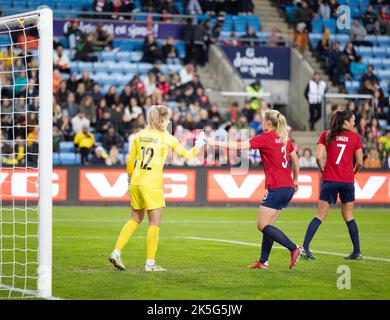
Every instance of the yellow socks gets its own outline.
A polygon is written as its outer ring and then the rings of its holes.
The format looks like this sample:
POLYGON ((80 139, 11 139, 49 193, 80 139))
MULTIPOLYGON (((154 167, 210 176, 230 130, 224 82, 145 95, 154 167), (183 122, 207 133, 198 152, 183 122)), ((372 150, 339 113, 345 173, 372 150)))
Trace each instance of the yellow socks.
POLYGON ((154 265, 158 244, 159 236, 159 232, 160 228, 156 226, 149 226, 147 234, 147 264, 150 265, 154 265))
POLYGON ((124 226, 121 231, 118 238, 115 246, 115 250, 118 250, 120 253, 134 232, 137 228, 139 224, 133 220, 129 220, 124 226))

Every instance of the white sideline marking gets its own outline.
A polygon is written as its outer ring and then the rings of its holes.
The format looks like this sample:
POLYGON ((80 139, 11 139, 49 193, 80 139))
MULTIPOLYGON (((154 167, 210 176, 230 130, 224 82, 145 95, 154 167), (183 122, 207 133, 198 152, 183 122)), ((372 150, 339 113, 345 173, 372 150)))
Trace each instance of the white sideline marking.
MULTIPOLYGON (((195 240, 206 241, 217 242, 234 244, 241 245, 258 247, 262 247, 261 246, 260 244, 252 243, 237 241, 221 239, 210 238, 194 237, 188 236, 190 237, 180 236, 179 236, 175 238, 177 238, 195 240)), ((320 251, 314 250, 310 250, 311 252, 316 253, 329 255, 340 256, 345 256, 345 254, 338 253, 334 252, 320 251)), ((390 259, 385 258, 381 258, 364 256, 363 258, 367 260, 381 261, 384 262, 390 262, 390 259)), ((273 246, 273 248, 286 250, 284 247, 278 246, 273 246)))
MULTIPOLYGON (((256 224, 256 220, 188 220, 184 219, 182 220, 164 220, 163 223, 166 224, 196 223, 219 224, 256 224)), ((54 219, 53 222, 66 223, 125 223, 127 219, 54 219)), ((291 224, 307 224, 310 220, 296 220, 292 221, 284 220, 279 220, 275 223, 282 224, 286 223, 291 224)), ((359 221, 359 224, 375 224, 379 222, 374 221, 359 221)), ((326 224, 340 224, 340 221, 327 221, 326 224)), ((390 224, 390 222, 380 222, 382 224, 390 224)))
MULTIPOLYGON (((0 285, 0 290, 9 290, 14 291, 20 293, 24 293, 30 296, 24 297, 16 297, 4 298, 5 299, 24 299, 39 298, 37 292, 34 290, 26 290, 6 285, 0 285)), ((52 297, 47 298, 43 298, 43 299, 48 300, 64 300, 63 298, 51 296, 52 297)), ((0 298, 0 300, 3 299, 3 298, 0 298)))

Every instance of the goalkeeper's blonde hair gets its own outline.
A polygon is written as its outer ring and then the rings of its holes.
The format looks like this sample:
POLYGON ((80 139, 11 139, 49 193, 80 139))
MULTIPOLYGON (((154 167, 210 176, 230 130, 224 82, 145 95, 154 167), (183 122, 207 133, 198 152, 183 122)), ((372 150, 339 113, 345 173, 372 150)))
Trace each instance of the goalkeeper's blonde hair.
POLYGON ((288 136, 287 127, 287 123, 285 118, 279 111, 275 110, 272 110, 265 112, 265 119, 269 121, 270 121, 283 145, 286 146, 289 139, 288 136))
POLYGON ((164 131, 165 129, 164 124, 164 120, 169 119, 170 115, 170 112, 168 108, 164 105, 152 105, 148 111, 147 118, 148 128, 151 129, 160 131, 164 131))

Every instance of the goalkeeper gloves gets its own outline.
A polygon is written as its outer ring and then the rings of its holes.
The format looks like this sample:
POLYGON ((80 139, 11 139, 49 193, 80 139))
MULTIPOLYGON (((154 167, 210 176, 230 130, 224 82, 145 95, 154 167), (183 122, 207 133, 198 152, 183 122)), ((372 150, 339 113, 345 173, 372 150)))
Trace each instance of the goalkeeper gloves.
POLYGON ((195 142, 195 146, 200 149, 201 148, 207 143, 207 139, 206 135, 204 131, 201 131, 197 138, 195 142))

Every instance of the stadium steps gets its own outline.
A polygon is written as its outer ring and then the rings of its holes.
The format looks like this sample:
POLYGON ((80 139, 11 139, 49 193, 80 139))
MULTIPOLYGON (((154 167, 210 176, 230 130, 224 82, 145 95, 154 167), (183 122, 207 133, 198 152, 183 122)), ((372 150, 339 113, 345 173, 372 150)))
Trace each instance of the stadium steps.
POLYGON ((319 135, 319 132, 315 131, 293 131, 292 135, 292 139, 294 139, 299 145, 301 149, 302 150, 306 148, 307 148, 311 149, 313 154, 315 153, 316 143, 318 139, 319 135))
POLYGON ((283 17, 278 11, 278 9, 272 5, 271 1, 267 0, 252 0, 255 7, 254 14, 260 17, 262 24, 262 31, 266 32, 270 32, 276 25, 281 32, 282 36, 286 39, 288 38, 288 26, 283 17))
POLYGON ((224 111, 226 111, 229 105, 229 102, 226 97, 222 96, 219 91, 223 91, 221 84, 219 84, 215 76, 206 65, 205 67, 198 67, 197 69, 201 82, 205 89, 205 91, 208 96, 210 101, 217 104, 220 110, 224 111))

